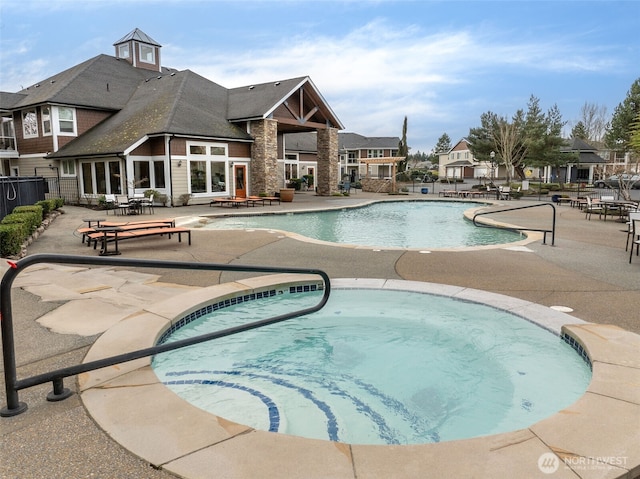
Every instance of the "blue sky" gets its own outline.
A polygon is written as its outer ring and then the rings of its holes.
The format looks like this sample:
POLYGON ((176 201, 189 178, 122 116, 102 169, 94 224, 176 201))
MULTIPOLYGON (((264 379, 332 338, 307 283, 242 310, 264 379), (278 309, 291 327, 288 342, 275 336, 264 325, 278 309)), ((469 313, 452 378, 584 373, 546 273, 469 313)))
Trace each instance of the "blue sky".
POLYGON ((444 132, 454 143, 480 124, 480 115, 488 110, 507 117, 526 107, 530 95, 537 96, 544 111, 556 103, 569 127, 576 123, 585 102, 606 108, 609 116, 625 97, 632 83, 640 77, 640 2, 636 1, 375 1, 330 1, 82 0, 2 0, 0 7, 0 91, 15 92, 101 53, 114 55, 113 43, 137 27, 162 45, 162 64, 168 67, 191 70, 227 88, 308 75, 345 126, 345 130, 368 136, 401 136, 404 117, 408 118, 408 142, 412 152, 429 152, 444 132))

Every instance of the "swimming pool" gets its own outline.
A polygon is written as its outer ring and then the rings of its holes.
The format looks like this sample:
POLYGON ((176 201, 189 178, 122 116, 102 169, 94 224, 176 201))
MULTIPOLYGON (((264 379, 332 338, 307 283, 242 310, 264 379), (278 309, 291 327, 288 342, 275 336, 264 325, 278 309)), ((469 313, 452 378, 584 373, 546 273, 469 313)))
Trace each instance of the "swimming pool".
MULTIPOLYGON (((356 444, 414 444, 444 441, 504 432, 528 426, 575 402, 584 392, 591 376, 590 368, 574 350, 554 334, 515 315, 489 306, 419 292, 370 289, 334 289, 324 310, 313 315, 154 357, 153 368, 162 382, 195 405, 227 419, 259 429, 356 444)), ((209 320, 199 319, 171 334, 170 340, 215 330, 317 302, 313 295, 286 293, 276 295, 278 301, 262 300, 219 309, 209 320)))
POLYGON ((412 248, 449 248, 501 244, 515 242, 524 239, 522 234, 502 228, 479 228, 464 218, 464 211, 481 205, 471 202, 435 201, 413 201, 387 201, 370 204, 365 206, 313 212, 231 216, 210 218, 204 227, 208 229, 271 229, 287 231, 317 240, 336 243, 375 247, 412 248))

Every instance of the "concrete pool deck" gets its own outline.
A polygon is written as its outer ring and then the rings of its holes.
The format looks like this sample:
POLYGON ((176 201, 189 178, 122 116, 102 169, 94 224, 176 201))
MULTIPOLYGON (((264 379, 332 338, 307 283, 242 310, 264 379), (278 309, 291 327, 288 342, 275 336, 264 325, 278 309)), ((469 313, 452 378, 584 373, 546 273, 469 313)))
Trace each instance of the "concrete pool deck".
MULTIPOLYGON (((179 433, 189 440, 167 440, 170 421, 181 422, 160 405, 158 385, 148 369, 146 386, 126 375, 113 380, 115 387, 90 387, 91 402, 101 395, 117 394, 128 401, 108 399, 99 406, 113 422, 107 427, 88 413, 77 395, 56 404, 44 401, 50 384, 21 391, 20 398, 30 406, 26 413, 2 420, 1 477, 175 477, 169 470, 186 477, 395 477, 416 475, 495 477, 635 477, 639 475, 640 373, 638 336, 622 330, 639 331, 637 308, 640 284, 640 259, 629 265, 620 223, 584 220, 584 214, 565 206, 558 208, 558 230, 555 247, 533 243, 521 248, 504 248, 458 252, 378 251, 339 248, 299 241, 275 232, 218 232, 194 230, 193 247, 175 242, 158 249, 153 239, 121 246, 126 257, 321 268, 334 277, 414 280, 488 291, 548 306, 569 306, 576 318, 599 324, 579 327, 575 333, 583 340, 594 362, 594 378, 585 397, 561 413, 526 430, 495 436, 424 446, 353 446, 272 435, 198 415, 191 422, 215 424, 204 438, 188 427, 179 433), (561 468, 552 475, 543 474, 536 461, 550 449, 567 456, 572 470, 561 468), (128 441, 151 450, 151 456, 139 459, 111 439, 130 433, 128 441), (164 427, 144 423, 155 406, 168 422, 164 427), (125 402, 141 407, 136 414, 122 408, 125 402), (596 411, 599 421, 579 420, 596 411), (195 441, 197 452, 187 455, 190 440, 195 441), (166 448, 186 448, 166 454, 166 448)), ((81 361, 102 333, 170 298, 187 296, 213 284, 242 281, 229 273, 205 274, 194 271, 152 271, 85 268, 45 267, 14 286, 14 311, 18 340, 19 377, 81 361)), ((86 209, 69 207, 29 249, 29 254, 48 252, 96 255, 71 234, 88 214, 86 209)), ((303 192, 288 206, 257 208, 252 212, 348 205, 370 198, 390 199, 387 195, 355 195, 349 198, 322 198, 303 192)), ((220 208, 190 207, 156 211, 164 216, 201 215, 215 213, 220 208)), ((505 222, 519 223, 516 212, 503 214, 505 222)), ((64 385, 78 392, 78 384, 70 377, 64 385)), ((545 221, 538 214, 526 221, 545 221)))

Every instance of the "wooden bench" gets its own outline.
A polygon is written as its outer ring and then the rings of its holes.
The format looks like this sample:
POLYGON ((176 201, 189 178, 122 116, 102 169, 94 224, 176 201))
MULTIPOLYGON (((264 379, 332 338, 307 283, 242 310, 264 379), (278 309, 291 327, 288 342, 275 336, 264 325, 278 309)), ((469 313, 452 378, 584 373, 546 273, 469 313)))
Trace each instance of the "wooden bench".
MULTIPOLYGON (((214 205, 214 204, 221 207, 225 206, 238 207, 243 205, 249 207, 250 201, 246 198, 215 198, 210 202, 210 206, 214 205)), ((252 201, 251 204, 252 206, 256 206, 252 201)))
POLYGON ((96 250, 98 242, 103 242, 102 250, 106 250, 104 243, 105 241, 112 242, 119 242, 128 239, 167 235, 170 239, 173 234, 178 234, 178 242, 182 242, 182 234, 186 234, 188 238, 188 244, 191 245, 191 230, 183 227, 153 227, 151 228, 142 228, 126 230, 122 230, 106 232, 97 231, 88 235, 88 246, 93 240, 93 246, 96 250))
POLYGON ((113 227, 122 228, 125 230, 144 228, 169 227, 175 227, 175 219, 171 218, 166 219, 152 220, 143 220, 128 222, 116 222, 102 221, 101 223, 94 226, 90 224, 89 227, 78 228, 76 232, 82 235, 82 243, 84 243, 88 235, 97 232, 95 227, 113 227))

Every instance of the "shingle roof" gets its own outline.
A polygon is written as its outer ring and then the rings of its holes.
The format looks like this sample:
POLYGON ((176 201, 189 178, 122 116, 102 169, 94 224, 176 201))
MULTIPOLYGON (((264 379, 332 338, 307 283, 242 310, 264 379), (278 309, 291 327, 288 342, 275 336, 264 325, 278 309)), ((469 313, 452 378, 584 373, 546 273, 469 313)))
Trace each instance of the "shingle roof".
POLYGON ((232 139, 250 141, 251 137, 248 133, 227 121, 225 117, 227 97, 226 89, 188 70, 150 79, 141 83, 123 109, 50 156, 54 158, 115 154, 123 152, 146 135, 167 134, 185 134, 202 137, 232 139))
POLYGON ((339 139, 339 150, 352 149, 397 149, 400 141, 400 137, 367 137, 356 133, 340 132, 338 137, 339 139))
POLYGON ((561 151, 571 153, 578 153, 579 158, 573 164, 579 163, 584 164, 603 164, 607 161, 597 154, 597 149, 582 139, 578 138, 572 138, 565 141, 565 145, 561 147, 561 151))
MULTIPOLYGON (((24 98, 10 107, 21 108, 47 103, 51 103, 71 106, 88 107, 107 110, 118 110, 124 107, 129 99, 140 83, 146 78, 157 76, 158 72, 136 68, 124 60, 119 60, 111 56, 101 54, 18 92, 24 98)), ((6 107, 3 103, 0 107, 6 107)))
POLYGON ((294 78, 259 84, 245 86, 229 90, 229 108, 227 117, 231 121, 241 121, 250 119, 267 118, 275 109, 281 105, 299 88, 304 87, 307 93, 315 99, 322 110, 322 114, 328 119, 332 126, 342 129, 343 125, 323 98, 309 77, 294 78))
POLYGON ((277 106, 281 104, 286 98, 306 81, 307 77, 300 77, 291 79, 234 88, 229 90, 229 101, 228 120, 234 121, 259 118, 263 118, 277 106))

